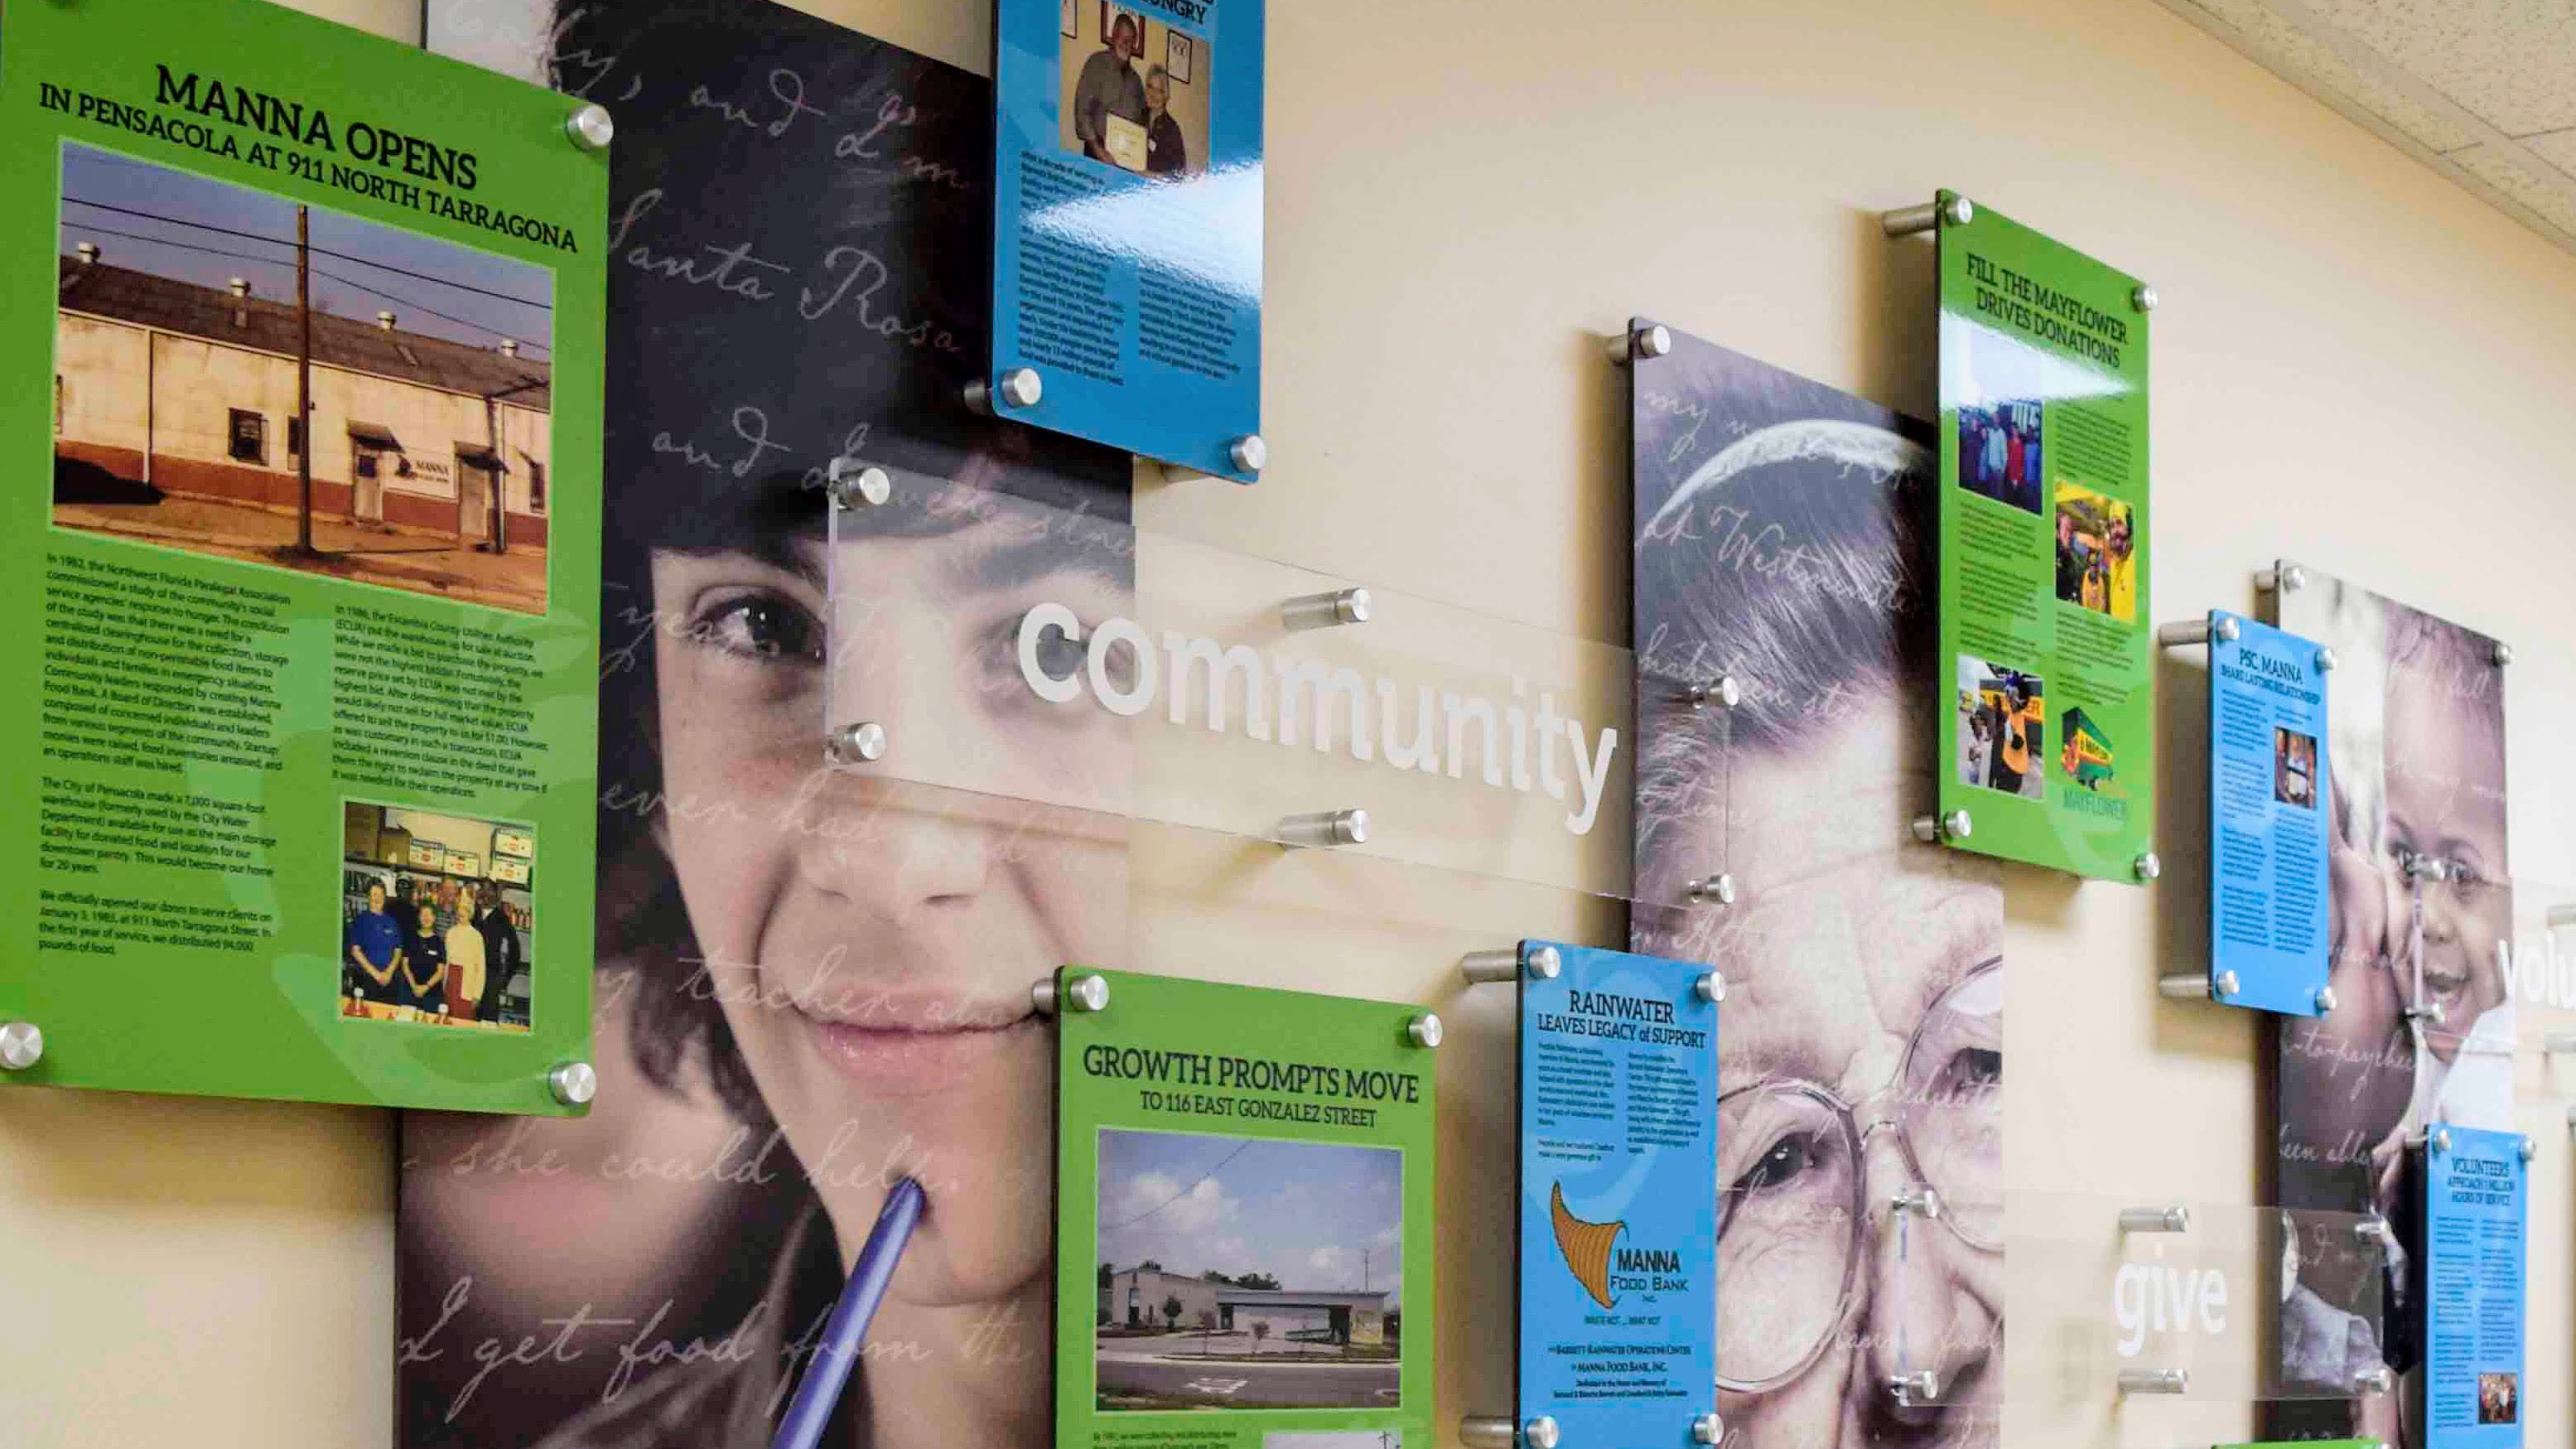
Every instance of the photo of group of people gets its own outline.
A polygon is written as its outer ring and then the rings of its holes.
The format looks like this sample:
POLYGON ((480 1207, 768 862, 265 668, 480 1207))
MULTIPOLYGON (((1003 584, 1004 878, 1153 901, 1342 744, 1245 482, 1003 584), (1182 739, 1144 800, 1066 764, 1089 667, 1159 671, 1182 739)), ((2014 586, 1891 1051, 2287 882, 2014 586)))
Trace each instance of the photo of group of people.
POLYGON ((1957 409, 1958 445, 1958 486, 2037 516, 2043 509, 2043 406, 2035 400, 2013 400, 1981 405, 1963 405, 1957 409))
POLYGON ((1959 776, 1962 783, 2032 799, 2044 798, 2044 685, 2040 677, 1964 654, 1957 659, 1958 708, 1961 714, 1959 776))
POLYGON ((534 840, 525 830, 363 802, 344 805, 343 913, 339 970, 342 1015, 358 1019, 519 1031, 529 1028, 531 898, 527 886, 533 868, 534 840))
POLYGON ((2478 1377, 2478 1403, 2477 1422, 2482 1425, 2517 1423, 2518 1390, 2516 1373, 2481 1373, 2478 1377))
POLYGON ((2129 504, 2063 481, 2057 486, 2055 519, 2056 591, 2057 599, 2129 624, 2136 617, 2136 566, 2133 510, 2129 504))
POLYGON ((1059 136, 1061 149, 1129 171, 1156 176, 1180 176, 1205 170, 1207 160, 1210 68, 1207 39, 1110 0, 1060 0, 1060 55, 1062 75, 1059 136))
POLYGON ((2276 726, 2274 796, 2277 802, 2312 809, 2316 808, 2315 787, 2317 744, 2315 737, 2276 726))

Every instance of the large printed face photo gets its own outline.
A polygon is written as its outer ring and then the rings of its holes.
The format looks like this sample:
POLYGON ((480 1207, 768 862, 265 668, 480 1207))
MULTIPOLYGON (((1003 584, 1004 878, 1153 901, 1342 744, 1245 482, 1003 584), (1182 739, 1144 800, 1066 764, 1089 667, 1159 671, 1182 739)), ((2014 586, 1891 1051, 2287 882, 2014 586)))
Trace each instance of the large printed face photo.
POLYGON ((1895 844, 1932 797, 1933 702, 1946 694, 1929 660, 1930 550, 1921 530, 1931 457, 1889 414, 1713 348, 1688 343, 1637 379, 1638 531, 1635 572, 1642 686, 1635 949, 1719 965, 1729 985, 1721 1057, 1717 1199, 1720 1408, 1732 1438, 1760 1447, 1996 1443, 2002 1386, 2001 903, 1990 870, 1951 853, 1895 844), (1744 896, 1724 913, 1657 909, 1718 859, 1731 862, 1744 896), (1744 686, 1745 704, 1722 714, 1677 703, 1684 686, 1724 674, 1744 686), (1895 1197, 1929 1187, 1943 1205, 1936 1220, 1891 1212, 1895 1197), (1899 1400, 1890 1383, 1928 1370, 1936 1392, 1899 1400), (1755 553, 1790 566, 1748 568, 1755 553))
POLYGON ((607 389, 596 1102, 586 1119, 538 1122, 411 1114, 404 1119, 399 1366, 406 1449, 475 1445, 763 1447, 894 1184, 910 1176, 927 1198, 825 1441, 838 1448, 1045 1442, 1052 1230, 1052 1040, 1029 989, 1066 962, 1126 962, 1125 840, 1115 810, 1127 769, 1105 711, 1049 710, 1018 679, 1017 622, 1041 598, 1096 620, 1132 609, 1125 456, 976 417, 957 400, 984 342, 986 194, 942 178, 980 174, 991 98, 975 78, 773 5, 705 2, 566 9, 479 4, 432 16, 432 37, 508 65, 546 54, 558 86, 617 106, 607 389), (836 458, 889 468, 892 496, 828 524, 824 483, 836 458), (890 740, 882 768, 828 759, 824 743, 840 708, 865 709, 890 740), (851 157, 853 150, 941 162, 911 170, 851 157))
MULTIPOLYGON (((2513 917, 2507 851, 2502 675, 2487 637, 2347 584, 2310 577, 2307 587, 2282 596, 2282 625, 2334 648, 2338 659, 2329 739, 2332 1013, 2285 1023, 2280 1053, 2281 1191, 2285 1205, 2402 1218, 2408 1213, 2405 1141, 2438 1123, 2511 1130, 2514 1012, 2502 966, 2513 917)), ((2310 1243, 2284 1309, 2283 1374, 2292 1381, 2336 1384, 2383 1362, 2403 1371, 2415 1366, 2411 1339, 2377 1320, 2383 1282, 2405 1267, 2345 1243, 2310 1243)), ((2407 1443, 2396 1394, 2359 1399, 2355 1431, 2407 1443)))

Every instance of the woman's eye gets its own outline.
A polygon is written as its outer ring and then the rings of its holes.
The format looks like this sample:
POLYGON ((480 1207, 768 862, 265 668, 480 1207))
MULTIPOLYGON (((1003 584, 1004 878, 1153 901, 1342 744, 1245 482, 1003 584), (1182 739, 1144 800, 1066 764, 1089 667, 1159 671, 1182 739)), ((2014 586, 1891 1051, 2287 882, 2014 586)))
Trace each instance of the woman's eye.
POLYGON ((1814 1168, 1818 1156, 1814 1139, 1804 1133, 1781 1138, 1765 1151, 1752 1167, 1739 1176, 1729 1189, 1731 1193, 1741 1194, 1774 1190, 1814 1168))
POLYGON ((1953 1053, 1943 1066, 1934 1084, 1935 1100, 1957 1101, 1997 1090, 2001 1087, 2002 1058, 1999 1050, 1980 1048, 1963 1048, 1953 1053))
POLYGON ((807 609, 776 594, 747 594, 720 601, 704 610, 691 629, 696 639, 731 654, 767 660, 773 659, 795 662, 820 662, 823 656, 821 625, 807 609))
POLYGON ((1061 630, 1047 629, 1039 637, 1034 648, 1039 670, 1049 678, 1060 680, 1072 677, 1083 668, 1085 650, 1061 630))

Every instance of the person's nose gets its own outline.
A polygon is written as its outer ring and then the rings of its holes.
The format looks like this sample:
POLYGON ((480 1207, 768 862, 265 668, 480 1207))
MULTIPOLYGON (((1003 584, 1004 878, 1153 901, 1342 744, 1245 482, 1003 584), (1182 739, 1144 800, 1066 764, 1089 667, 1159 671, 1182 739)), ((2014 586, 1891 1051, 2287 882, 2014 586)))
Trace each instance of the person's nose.
POLYGON ((1857 1326, 1856 1395, 1865 1395, 1862 1421, 1895 1431, 1927 1429, 1979 1393, 1999 1337, 1991 1314, 1957 1278, 1959 1255, 1969 1250, 1937 1219, 1933 1190, 1915 1177, 1893 1131, 1876 1132, 1864 1160, 1869 1219, 1860 1251, 1867 1288, 1863 1320, 1857 1326), (1895 1387, 1901 1380, 1907 1385, 1901 1400, 1895 1387))

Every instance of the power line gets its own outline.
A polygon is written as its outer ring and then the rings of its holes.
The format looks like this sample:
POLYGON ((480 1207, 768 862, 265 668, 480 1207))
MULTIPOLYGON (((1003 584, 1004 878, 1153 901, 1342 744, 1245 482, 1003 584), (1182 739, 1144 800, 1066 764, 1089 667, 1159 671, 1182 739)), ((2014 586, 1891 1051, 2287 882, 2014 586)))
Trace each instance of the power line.
MULTIPOLYGON (((551 311, 550 303, 540 302, 430 274, 415 271, 379 261, 318 246, 309 246, 310 252, 413 278, 432 282, 542 311, 551 311)), ((66 202, 175 225, 197 228, 237 237, 292 247, 294 243, 250 233, 156 213, 66 196, 66 202)))
MULTIPOLYGON (((410 298, 315 267, 313 273, 373 297, 393 302, 462 327, 500 339, 519 341, 524 348, 551 354, 550 346, 474 321, 445 313, 410 298)), ((85 223, 68 223, 82 232, 165 246, 289 269, 295 264, 290 260, 265 258, 196 243, 120 231, 85 223)))
POLYGON ((1164 1202, 1144 1212, 1117 1223, 1107 1225, 1102 1231, 1121 1229, 1161 1212, 1189 1195, 1197 1186, 1213 1177, 1221 1169, 1253 1144, 1252 1140, 1244 1140, 1230 1153, 1164 1202))

